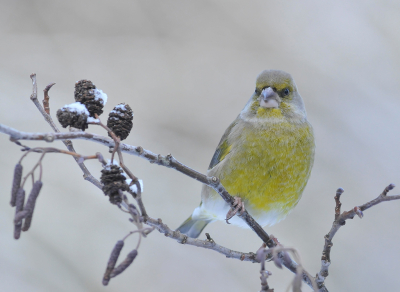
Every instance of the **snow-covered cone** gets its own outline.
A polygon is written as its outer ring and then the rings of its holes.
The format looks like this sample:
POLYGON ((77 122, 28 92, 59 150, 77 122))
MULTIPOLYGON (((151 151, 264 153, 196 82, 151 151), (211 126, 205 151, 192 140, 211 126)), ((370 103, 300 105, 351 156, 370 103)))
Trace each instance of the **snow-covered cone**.
POLYGON ((128 104, 121 103, 114 107, 114 108, 110 113, 107 122, 107 127, 109 128, 122 140, 126 139, 130 132, 132 128, 133 124, 132 122, 133 118, 133 112, 128 104))
POLYGON ((88 111, 84 105, 78 102, 76 102, 69 105, 66 105, 57 111, 57 118, 61 125, 65 128, 69 126, 83 130, 84 130, 89 127, 88 126, 87 120, 89 115, 88 111))
POLYGON ((100 180, 103 185, 102 189, 105 195, 109 196, 109 199, 112 204, 119 204, 122 200, 118 190, 127 191, 129 187, 126 183, 126 177, 122 174, 123 172, 121 168, 117 165, 112 165, 107 165, 102 171, 101 169, 102 174, 100 180))
POLYGON ((94 117, 94 114, 101 115, 103 112, 103 108, 107 101, 107 95, 101 90, 96 88, 96 86, 89 80, 80 80, 75 83, 75 93, 74 91, 75 100, 85 105, 91 117, 94 117))

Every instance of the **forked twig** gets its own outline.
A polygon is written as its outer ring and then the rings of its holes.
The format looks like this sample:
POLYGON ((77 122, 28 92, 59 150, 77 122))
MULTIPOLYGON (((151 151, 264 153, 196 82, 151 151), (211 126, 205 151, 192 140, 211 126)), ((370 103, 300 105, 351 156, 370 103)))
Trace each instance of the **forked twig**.
MULTIPOLYGON (((54 122, 51 117, 43 108, 40 104, 37 98, 37 86, 36 75, 37 74, 33 73, 29 76, 32 80, 33 89, 32 87, 32 94, 30 98, 35 105, 46 121, 52 128, 56 133, 60 133, 60 131, 54 122)), ((78 158, 74 157, 75 160, 81 169, 84 174, 84 179, 90 182, 100 189, 102 189, 102 184, 98 180, 93 177, 83 162, 78 161, 78 158)), ((70 152, 76 152, 71 141, 67 139, 62 139, 62 141, 70 152)), ((44 140, 48 142, 53 142, 53 138, 52 134, 48 134, 44 140)), ((48 88, 47 92, 55 83, 48 88)), ((46 96, 46 91, 45 94, 46 96)))
POLYGON ((316 277, 316 281, 319 287, 322 287, 326 278, 329 274, 329 267, 331 263, 330 254, 331 248, 333 244, 332 240, 338 230, 345 224, 347 219, 353 219, 356 215, 361 218, 363 217, 363 211, 364 211, 380 203, 393 200, 400 200, 400 195, 387 196, 388 192, 396 186, 393 184, 389 184, 378 197, 362 205, 354 207, 353 209, 340 213, 340 209, 341 205, 340 198, 344 191, 341 187, 336 191, 336 195, 334 198, 336 203, 335 210, 335 219, 332 225, 331 229, 325 237, 324 236, 325 242, 324 247, 322 252, 321 263, 321 268, 316 277))

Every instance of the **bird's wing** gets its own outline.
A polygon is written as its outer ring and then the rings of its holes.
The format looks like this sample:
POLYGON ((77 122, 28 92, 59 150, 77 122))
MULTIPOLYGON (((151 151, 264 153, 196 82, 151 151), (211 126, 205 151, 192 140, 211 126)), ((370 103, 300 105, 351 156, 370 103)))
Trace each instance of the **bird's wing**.
POLYGON ((220 141, 218 146, 214 154, 209 166, 208 170, 212 169, 214 167, 225 158, 227 154, 229 154, 232 148, 232 145, 229 145, 227 140, 230 133, 237 123, 236 119, 226 130, 220 141))

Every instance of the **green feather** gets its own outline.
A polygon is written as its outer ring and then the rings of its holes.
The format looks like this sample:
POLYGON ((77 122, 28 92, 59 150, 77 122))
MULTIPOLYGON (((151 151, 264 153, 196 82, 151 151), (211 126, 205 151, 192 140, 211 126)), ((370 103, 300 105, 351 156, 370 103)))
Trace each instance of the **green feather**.
POLYGON ((231 131, 234 127, 236 125, 236 121, 234 121, 227 129, 222 137, 218 146, 215 152, 211 161, 208 169, 210 170, 225 158, 227 154, 229 154, 232 148, 232 145, 229 145, 227 139, 231 131))

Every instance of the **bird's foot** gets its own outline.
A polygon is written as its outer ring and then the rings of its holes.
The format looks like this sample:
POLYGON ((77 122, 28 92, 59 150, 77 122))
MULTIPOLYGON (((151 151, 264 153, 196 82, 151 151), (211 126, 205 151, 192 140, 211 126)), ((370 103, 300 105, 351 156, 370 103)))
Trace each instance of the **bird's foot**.
POLYGON ((227 224, 231 224, 229 222, 229 220, 237 214, 240 209, 240 215, 243 215, 244 211, 245 213, 244 201, 243 203, 240 197, 234 197, 234 201, 233 206, 228 212, 225 219, 227 224))

